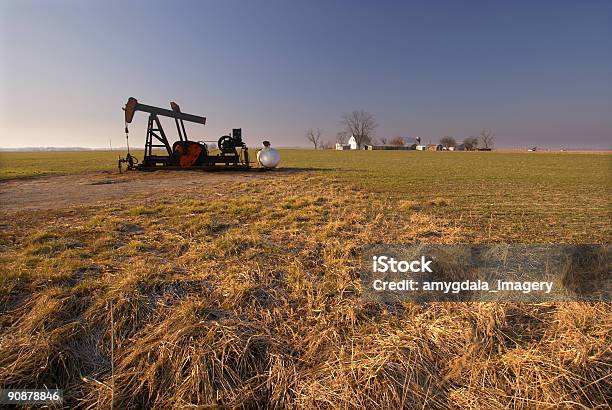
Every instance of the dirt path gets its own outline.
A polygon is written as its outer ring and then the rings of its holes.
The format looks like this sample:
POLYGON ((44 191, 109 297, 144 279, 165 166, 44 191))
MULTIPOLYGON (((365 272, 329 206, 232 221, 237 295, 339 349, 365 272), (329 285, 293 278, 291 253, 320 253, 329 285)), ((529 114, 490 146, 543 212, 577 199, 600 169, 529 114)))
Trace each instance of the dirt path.
POLYGON ((101 203, 116 202, 149 196, 153 193, 165 193, 179 190, 183 192, 203 185, 208 186, 228 182, 235 182, 246 181, 256 178, 270 177, 272 174, 260 172, 212 172, 190 171, 158 171, 154 172, 132 172, 120 174, 112 172, 104 172, 70 175, 36 177, 36 178, 9 180, 0 182, 0 211, 10 211, 44 209, 54 209, 66 207, 101 203))

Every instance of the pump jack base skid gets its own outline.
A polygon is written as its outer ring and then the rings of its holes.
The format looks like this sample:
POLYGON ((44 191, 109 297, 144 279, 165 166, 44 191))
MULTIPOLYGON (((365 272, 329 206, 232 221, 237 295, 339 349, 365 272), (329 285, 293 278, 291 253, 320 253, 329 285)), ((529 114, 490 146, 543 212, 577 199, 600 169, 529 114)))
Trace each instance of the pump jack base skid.
POLYGON ((228 165, 230 166, 222 165, 217 166, 211 165, 206 165, 186 167, 176 166, 151 166, 147 167, 140 165, 134 168, 135 170, 144 171, 173 170, 174 171, 213 171, 211 172, 220 171, 248 171, 253 168, 249 165, 240 164, 242 165, 228 165))

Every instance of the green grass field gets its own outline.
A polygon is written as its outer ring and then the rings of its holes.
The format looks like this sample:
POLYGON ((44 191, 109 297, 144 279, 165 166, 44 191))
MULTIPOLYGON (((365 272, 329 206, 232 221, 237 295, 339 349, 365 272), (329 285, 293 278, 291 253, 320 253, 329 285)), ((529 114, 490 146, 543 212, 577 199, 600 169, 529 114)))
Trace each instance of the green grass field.
MULTIPOLYGON (((481 232, 486 231, 488 240, 532 241, 538 238, 543 242, 587 240, 603 240, 610 235, 612 184, 612 154, 550 153, 444 152, 298 150, 282 150, 282 167, 314 172, 324 178, 362 187, 368 191, 399 201, 415 201, 414 207, 439 198, 449 206, 433 208, 434 213, 481 232)), ((100 171, 116 171, 116 160, 121 152, 89 152, 0 153, 0 179, 100 171)), ((142 151, 135 151, 136 156, 142 155, 142 151)))
MULTIPOLYGON (((67 174, 96 171, 113 170, 117 170, 117 162, 119 155, 124 156, 125 153, 117 151, 72 151, 68 152, 0 152, 0 180, 5 179, 30 177, 57 174, 67 174)), ((135 155, 141 155, 143 151, 136 151, 135 155)))
POLYGON ((308 151, 284 151, 285 166, 320 169, 346 182, 358 184, 366 189, 399 200, 412 200, 421 203, 440 198, 447 199, 449 206, 434 208, 431 212, 483 232, 488 240, 512 240, 518 242, 542 241, 547 242, 581 240, 607 240, 612 219, 612 154, 523 153, 471 152, 428 152, 308 151))

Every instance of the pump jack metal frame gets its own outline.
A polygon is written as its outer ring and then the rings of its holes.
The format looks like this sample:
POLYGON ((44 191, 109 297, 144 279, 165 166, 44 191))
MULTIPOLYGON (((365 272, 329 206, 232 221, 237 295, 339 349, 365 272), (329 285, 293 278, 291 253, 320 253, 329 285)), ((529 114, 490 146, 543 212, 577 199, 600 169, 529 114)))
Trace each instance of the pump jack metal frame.
POLYGON ((222 136, 217 142, 220 153, 215 155, 209 153, 207 144, 202 141, 189 141, 185 127, 184 121, 206 125, 206 117, 183 113, 175 102, 171 102, 171 110, 138 103, 135 98, 130 97, 124 108, 126 128, 126 137, 128 132, 127 124, 132 122, 135 112, 140 111, 149 113, 143 160, 139 162, 129 151, 129 144, 127 157, 119 159, 119 167, 121 171, 121 164, 126 162, 128 170, 187 169, 219 170, 223 169, 246 170, 250 169, 248 148, 242 140, 241 129, 233 129, 231 135, 222 136), (159 116, 174 118, 179 140, 171 146, 160 120, 159 116), (165 155, 160 155, 153 149, 162 149, 166 150, 165 155))

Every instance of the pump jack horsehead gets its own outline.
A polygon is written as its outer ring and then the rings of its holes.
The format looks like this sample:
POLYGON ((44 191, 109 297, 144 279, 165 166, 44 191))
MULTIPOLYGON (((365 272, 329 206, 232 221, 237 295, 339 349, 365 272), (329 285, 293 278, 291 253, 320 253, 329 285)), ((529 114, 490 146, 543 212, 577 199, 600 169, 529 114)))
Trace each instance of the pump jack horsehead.
POLYGON ((128 136, 128 124, 132 122, 134 115, 137 111, 149 113, 148 124, 143 157, 142 162, 129 153, 129 140, 127 158, 119 158, 118 166, 120 171, 124 162, 129 170, 183 169, 203 169, 207 170, 220 169, 229 169, 248 170, 250 166, 247 146, 242 140, 241 128, 233 129, 231 135, 224 135, 216 141, 219 152, 215 154, 210 153, 207 143, 212 141, 192 141, 188 139, 184 121, 205 125, 206 117, 183 113, 175 102, 170 102, 171 110, 142 104, 130 96, 124 108, 126 140, 128 136), (175 122, 179 139, 171 145, 158 117, 166 117, 173 118, 175 122))

